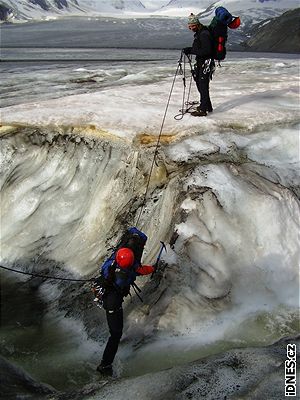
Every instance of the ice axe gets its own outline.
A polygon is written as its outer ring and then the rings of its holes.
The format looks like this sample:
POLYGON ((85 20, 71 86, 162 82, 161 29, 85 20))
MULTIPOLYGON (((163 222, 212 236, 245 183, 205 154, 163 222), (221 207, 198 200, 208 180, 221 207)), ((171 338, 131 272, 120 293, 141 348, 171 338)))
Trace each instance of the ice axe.
POLYGON ((155 269, 151 276, 151 278, 152 278, 157 269, 158 265, 159 262, 163 251, 164 249, 167 253, 167 249, 165 243, 162 241, 160 241, 161 245, 160 250, 157 257, 156 261, 154 265, 155 269))

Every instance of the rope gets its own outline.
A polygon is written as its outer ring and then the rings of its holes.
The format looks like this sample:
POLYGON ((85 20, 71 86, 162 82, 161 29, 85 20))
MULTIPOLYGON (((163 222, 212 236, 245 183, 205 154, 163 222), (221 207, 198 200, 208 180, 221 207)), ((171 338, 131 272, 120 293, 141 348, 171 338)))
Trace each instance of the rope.
POLYGON ((94 279, 79 279, 63 278, 51 276, 40 274, 35 274, 21 271, 6 267, 0 265, 0 268, 17 273, 25 275, 29 275, 33 277, 38 277, 48 279, 53 279, 63 281, 68 281, 85 282, 89 282, 93 280, 94 279))
POLYGON ((174 76, 169 95, 164 114, 162 121, 161 126, 156 145, 154 155, 151 166, 145 192, 140 212, 137 219, 136 226, 138 226, 140 218, 144 209, 145 204, 150 183, 152 173, 157 154, 158 154, 158 148, 160 141, 168 109, 175 82, 178 72, 178 71, 181 67, 181 64, 182 56, 181 54, 181 58, 178 62, 178 65, 175 73, 174 76))
POLYGON ((176 114, 174 117, 175 120, 181 120, 185 114, 189 112, 198 102, 191 102, 189 101, 191 90, 192 80, 194 76, 194 71, 191 62, 191 58, 187 55, 185 55, 184 60, 183 77, 183 86, 184 84, 183 94, 182 107, 179 111, 179 114, 176 114), (185 99, 186 93, 186 59, 187 57, 190 67, 191 73, 188 92, 187 99, 185 99))
POLYGON ((184 108, 185 100, 186 84, 186 57, 184 57, 183 72, 183 86, 184 86, 183 90, 182 107, 182 111, 184 108))
MULTIPOLYGON (((166 117, 170 102, 171 97, 178 72, 179 70, 182 75, 182 66, 181 66, 183 54, 182 52, 181 55, 172 83, 168 99, 165 110, 160 129, 151 166, 148 179, 144 196, 139 215, 137 219, 136 226, 138 226, 140 218, 144 209, 145 204, 150 183, 151 177, 158 152, 158 146, 159 146, 162 133, 166 117)), ((85 282, 89 282, 94 279, 82 279, 62 278, 58 277, 39 274, 30 273, 6 267, 0 265, 0 268, 16 273, 47 279, 51 279, 63 281, 85 282)), ((184 61, 184 75, 183 79, 184 83, 183 103, 184 105, 185 91, 186 86, 185 81, 185 58, 184 61)), ((191 87, 191 80, 190 83, 188 98, 190 93, 191 87)), ((191 62, 188 56, 188 58, 191 66, 191 62)))

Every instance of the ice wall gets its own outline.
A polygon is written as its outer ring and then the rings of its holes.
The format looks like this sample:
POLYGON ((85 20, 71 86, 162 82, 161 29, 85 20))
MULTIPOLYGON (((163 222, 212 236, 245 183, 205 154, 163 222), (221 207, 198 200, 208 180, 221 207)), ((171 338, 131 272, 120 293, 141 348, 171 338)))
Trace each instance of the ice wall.
MULTIPOLYGON (((248 313, 263 309, 268 310, 280 304, 297 308, 299 303, 298 292, 299 285, 298 264, 300 253, 297 239, 299 230, 299 201, 289 190, 273 183, 267 179, 254 173, 247 164, 241 166, 225 165, 209 165, 197 168, 186 182, 187 197, 181 205, 185 212, 184 221, 175 226, 179 236, 174 246, 177 257, 176 280, 180 285, 174 297, 177 316, 182 315, 183 325, 185 329, 203 321, 203 299, 218 299, 227 297, 230 302, 230 307, 242 305, 248 313), (190 314, 189 318, 186 312, 189 308, 190 314)), ((167 311, 159 322, 167 321, 167 311)), ((172 303, 169 308, 172 314, 172 303)))
MULTIPOLYGON (((73 272, 84 275, 94 271, 99 260, 107 255, 107 249, 115 244, 122 231, 135 223, 136 212, 142 202, 149 173, 151 159, 146 149, 143 154, 123 141, 112 138, 97 140, 82 138, 78 135, 66 134, 54 128, 37 129, 31 128, 21 128, 18 133, 14 132, 2 138, 1 221, 2 262, 11 263, 16 260, 33 258, 39 256, 61 262, 73 272)), ((142 210, 141 229, 146 223, 150 230, 148 252, 157 250, 151 231, 167 233, 168 229, 158 227, 162 212, 169 228, 173 200, 168 189, 163 192, 155 194, 151 209, 151 216, 146 208, 142 210)), ((167 180, 163 167, 158 158, 150 185, 150 194, 156 184, 163 185, 167 180)))
POLYGON ((290 140, 297 142, 297 127, 287 129, 276 129, 255 135, 250 139, 234 137, 234 142, 239 144, 239 148, 230 149, 231 134, 224 139, 216 134, 196 135, 168 147, 165 152, 180 165, 191 166, 181 178, 180 201, 175 218, 174 239, 164 259, 168 264, 162 274, 160 284, 155 293, 149 293, 149 308, 143 312, 133 310, 128 326, 129 331, 135 327, 135 321, 143 321, 149 332, 159 334, 170 333, 194 336, 198 342, 209 343, 218 340, 262 339, 260 327, 266 325, 265 338, 288 331, 296 323, 299 304, 299 261, 300 257, 299 238, 299 200, 296 193, 299 181, 295 174, 298 165, 297 148, 291 149, 290 140), (253 162, 248 155, 264 163, 253 162))
MULTIPOLYGON (((294 321, 294 313, 298 306, 299 275, 298 271, 299 251, 299 201, 295 193, 298 182, 296 173, 297 161, 292 150, 288 162, 283 156, 285 143, 275 140, 283 147, 268 153, 262 165, 263 151, 273 143, 276 131, 263 141, 257 153, 257 141, 230 134, 224 142, 219 134, 195 135, 172 144, 162 143, 153 172, 145 205, 140 213, 154 151, 153 144, 143 146, 137 141, 130 144, 124 139, 102 134, 90 136, 83 132, 75 132, 74 128, 42 127, 20 127, 3 136, 1 192, 2 196, 2 263, 9 264, 41 257, 59 262, 72 272, 83 276, 95 272, 100 261, 116 242, 123 229, 136 224, 149 235, 144 258, 145 262, 155 262, 160 239, 170 244, 165 260, 166 265, 155 279, 144 286, 144 304, 132 307, 129 303, 125 330, 128 337, 134 337, 137 328, 146 336, 170 334, 197 335, 201 332, 201 341, 220 340, 253 315, 269 312, 272 317, 280 312, 294 321), (247 157, 255 153, 259 164, 247 157), (231 144, 233 140, 239 145, 233 149, 231 144)), ((288 133, 294 134, 295 128, 288 133)))

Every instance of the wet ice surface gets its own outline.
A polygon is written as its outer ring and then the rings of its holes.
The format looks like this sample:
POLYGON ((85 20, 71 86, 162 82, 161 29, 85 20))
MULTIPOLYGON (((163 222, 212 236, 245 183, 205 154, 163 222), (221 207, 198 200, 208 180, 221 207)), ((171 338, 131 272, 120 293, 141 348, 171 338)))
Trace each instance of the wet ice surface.
MULTIPOLYGON (((90 65, 54 67, 34 67, 33 71, 27 72, 28 66, 20 69, 14 66, 12 75, 9 66, 5 66, 3 104, 23 103, 16 108, 2 110, 2 121, 9 124, 19 121, 32 124, 94 125, 98 128, 123 137, 132 138, 138 133, 156 134, 159 129, 167 98, 180 54, 176 52, 170 52, 171 60, 162 62, 123 63, 103 65, 99 68, 96 64, 90 65), (45 102, 39 100, 59 96, 59 100, 45 102), (84 92, 81 96, 67 96, 84 92), (36 78, 38 83, 31 88, 36 78)), ((203 133, 217 130, 252 131, 265 125, 284 124, 297 122, 298 114, 298 60, 275 58, 239 58, 234 54, 216 71, 211 87, 211 95, 214 107, 214 114, 201 120, 187 116, 180 122, 176 122, 173 118, 181 107, 183 87, 180 74, 177 79, 172 96, 168 114, 164 129, 164 134, 190 134, 198 130, 203 133)), ((198 100, 198 95, 194 87, 190 96, 190 100, 198 100)), ((155 50, 153 56, 159 56, 155 50)))
MULTIPOLYGON (((142 223, 150 237, 146 254, 151 262, 157 253, 157 238, 169 238, 168 226, 177 230, 179 237, 173 250, 169 249, 165 259, 169 264, 160 287, 154 296, 145 290, 145 305, 128 306, 124 339, 116 360, 117 374, 126 377, 156 371, 193 360, 231 347, 270 343, 276 338, 297 332, 298 318, 299 202, 298 198, 299 174, 298 60, 281 56, 275 58, 232 55, 215 74, 210 89, 215 112, 203 119, 186 115, 180 122, 173 119, 181 106, 182 84, 180 75, 175 86, 163 133, 175 136, 172 143, 163 145, 161 150, 177 169, 190 165, 190 172, 178 180, 170 178, 155 204, 149 203, 142 223), (185 219, 180 220, 178 210, 184 210, 185 219), (183 193, 180 201, 175 197, 179 189, 183 193)), ((65 264, 69 271, 84 275, 96 269, 100 253, 114 221, 135 192, 136 184, 142 182, 136 164, 137 156, 131 146, 137 135, 142 133, 157 136, 177 63, 178 52, 172 52, 168 61, 118 62, 114 64, 99 63, 19 65, 4 64, 6 91, 3 95, 4 105, 17 105, 1 109, 2 124, 37 125, 49 132, 49 143, 45 146, 29 145, 20 140, 16 157, 10 157, 18 146, 17 141, 7 147, 2 163, 6 169, 3 178, 3 254, 6 263, 38 252, 44 244, 47 248, 47 255, 65 264), (72 145, 64 147, 51 142, 51 132, 61 125, 71 127, 92 127, 96 129, 80 133, 92 137, 103 131, 118 139, 121 147, 115 146, 111 150, 72 145), (116 196, 111 200, 112 187, 116 196)), ((74 336, 75 349, 79 341, 82 347, 73 353, 72 344, 59 368, 68 369, 66 386, 75 384, 77 379, 73 369, 75 364, 83 383, 87 379, 85 369, 92 371, 101 353, 101 347, 87 341, 82 326, 69 323, 62 331, 74 336)), ((36 377, 44 378, 24 356, 24 365, 32 367, 36 377)), ((39 348, 35 354, 45 364, 49 361, 39 348)), ((143 156, 150 159, 152 152, 142 148, 143 156)), ((198 100, 197 92, 193 89, 191 99, 198 100)), ((52 365, 56 364, 56 355, 50 355, 52 365)), ((49 293, 49 288, 42 286, 42 293, 49 293)), ((53 323, 47 319, 44 326, 49 327, 53 323)), ((161 57, 155 50, 152 57, 161 57)), ((142 157, 146 170, 148 165, 142 157)))
MULTIPOLYGON (((168 64, 179 56, 178 52, 162 50, 157 50, 152 54, 151 50, 137 50, 103 49, 87 50, 87 56, 83 55, 86 51, 78 49, 78 53, 74 49, 70 50, 61 50, 62 56, 59 61, 43 62, 39 65, 36 61, 27 61, 14 63, 7 62, 1 66, 2 81, 1 102, 1 107, 60 97, 76 94, 91 93, 113 86, 123 86, 126 82, 126 77, 130 77, 134 80, 134 75, 144 72, 149 74, 149 82, 157 81, 169 71, 168 64), (156 70, 154 74, 150 73, 152 69, 156 70), (166 67, 162 66, 165 59, 166 67), (94 62, 88 60, 95 58, 94 62)), ((51 59, 51 50, 29 49, 29 51, 37 52, 36 59, 51 59)), ((19 59, 23 57, 28 60, 28 52, 20 48, 20 54, 16 55, 16 49, 13 49, 13 54, 19 59)), ((56 49, 52 51, 57 58, 58 49, 56 49)))

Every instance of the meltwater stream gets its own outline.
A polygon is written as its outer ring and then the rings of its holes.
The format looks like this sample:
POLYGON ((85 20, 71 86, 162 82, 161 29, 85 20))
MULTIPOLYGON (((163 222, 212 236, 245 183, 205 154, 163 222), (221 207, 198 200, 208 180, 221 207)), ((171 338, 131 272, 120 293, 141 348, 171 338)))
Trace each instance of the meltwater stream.
MULTIPOLYGON (((298 334, 299 276, 298 272, 299 250, 299 164, 298 143, 299 125, 297 85, 298 63, 294 59, 243 57, 230 58, 211 83, 216 112, 201 122, 187 115, 180 123, 172 119, 181 104, 182 85, 176 87, 152 179, 145 209, 139 224, 149 237, 145 253, 145 262, 155 261, 160 239, 169 243, 162 268, 153 281, 138 281, 143 290, 143 305, 135 298, 127 299, 124 307, 126 316, 124 335, 115 364, 117 376, 125 379, 179 365, 231 348, 269 344, 282 337, 298 334)), ((139 213, 152 158, 159 125, 177 58, 177 53, 172 62, 146 61, 140 64, 119 61, 114 65, 79 63, 73 66, 62 64, 5 64, 6 89, 3 95, 1 138, 1 261, 3 265, 27 271, 65 277, 89 278, 97 273, 98 266, 127 224, 134 225, 139 213), (31 91, 35 77, 39 84, 31 91)), ((16 366, 19 377, 22 368, 36 380, 50 385, 59 390, 75 389, 99 380, 94 368, 99 361, 107 335, 104 313, 93 305, 89 285, 28 278, 1 271, 2 299, 1 355, 16 366)), ((21 385, 20 393, 30 393, 21 385)))

